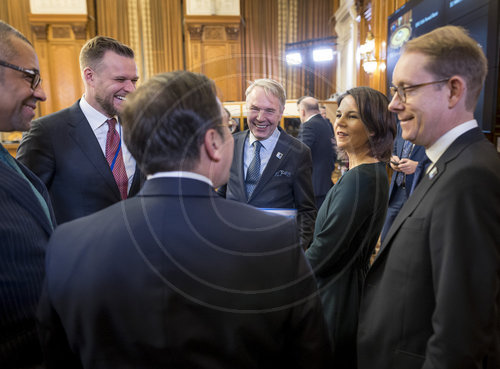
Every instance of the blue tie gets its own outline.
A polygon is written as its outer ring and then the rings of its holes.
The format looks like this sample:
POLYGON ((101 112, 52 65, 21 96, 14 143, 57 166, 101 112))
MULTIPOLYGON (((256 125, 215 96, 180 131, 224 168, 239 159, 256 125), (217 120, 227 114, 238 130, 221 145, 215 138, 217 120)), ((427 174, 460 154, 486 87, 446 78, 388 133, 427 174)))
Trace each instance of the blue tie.
POLYGON ((255 188, 259 180, 260 176, 260 165, 261 167, 260 151, 262 144, 258 141, 254 141, 253 145, 255 149, 254 152, 254 157, 247 170, 247 173, 245 181, 246 185, 247 199, 249 199, 255 188))
MULTIPOLYGON (((409 141, 405 140, 402 151, 400 159, 407 158, 411 155, 410 154, 412 147, 412 143, 409 141)), ((398 172, 396 176, 396 183, 399 187, 400 186, 404 183, 403 182, 405 175, 403 172, 398 172)))
POLYGON ((30 187, 34 193, 38 200, 52 227, 52 222, 49 209, 47 203, 40 193, 22 171, 18 164, 14 159, 2 145, 0 145, 0 160, 16 171, 23 179, 27 181, 30 187))

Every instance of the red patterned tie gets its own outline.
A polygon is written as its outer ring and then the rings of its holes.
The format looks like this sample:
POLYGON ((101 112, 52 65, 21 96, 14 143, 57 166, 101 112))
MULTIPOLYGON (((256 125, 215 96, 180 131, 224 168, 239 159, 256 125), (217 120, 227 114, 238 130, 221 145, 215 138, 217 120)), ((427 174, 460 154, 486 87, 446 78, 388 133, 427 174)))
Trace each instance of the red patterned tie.
POLYGON ((111 118, 106 121, 109 127, 107 135, 105 152, 106 150, 106 158, 108 163, 112 169, 112 172, 119 189, 122 199, 127 199, 128 179, 125 168, 120 142, 120 137, 115 128, 117 122, 115 118, 111 118))

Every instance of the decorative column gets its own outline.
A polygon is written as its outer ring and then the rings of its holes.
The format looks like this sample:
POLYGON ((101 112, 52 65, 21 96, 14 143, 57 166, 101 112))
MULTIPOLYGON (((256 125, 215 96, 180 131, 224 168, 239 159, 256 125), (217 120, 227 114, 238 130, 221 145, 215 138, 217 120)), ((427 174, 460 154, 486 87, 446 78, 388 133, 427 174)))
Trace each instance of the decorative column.
POLYGON ((358 37, 358 24, 356 20, 357 14, 354 0, 341 0, 340 8, 335 12, 336 24, 335 29, 338 35, 337 44, 337 92, 341 93, 351 88, 356 86, 357 76, 357 71, 359 64, 357 53, 358 37))

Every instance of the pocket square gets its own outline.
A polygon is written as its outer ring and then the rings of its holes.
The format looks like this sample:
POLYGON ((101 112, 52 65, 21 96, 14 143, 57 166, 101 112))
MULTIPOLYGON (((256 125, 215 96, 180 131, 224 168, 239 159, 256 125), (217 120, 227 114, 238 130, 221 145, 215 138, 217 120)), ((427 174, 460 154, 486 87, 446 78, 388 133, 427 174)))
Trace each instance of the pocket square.
POLYGON ((283 170, 280 170, 275 172, 274 176, 279 177, 283 176, 290 177, 292 176, 291 172, 283 170))

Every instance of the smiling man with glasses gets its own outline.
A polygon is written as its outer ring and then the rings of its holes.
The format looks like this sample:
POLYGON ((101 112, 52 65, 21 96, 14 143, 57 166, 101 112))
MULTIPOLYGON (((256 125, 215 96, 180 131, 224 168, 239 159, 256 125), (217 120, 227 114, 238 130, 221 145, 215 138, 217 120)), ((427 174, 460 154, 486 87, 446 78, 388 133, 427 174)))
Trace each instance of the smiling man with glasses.
POLYGON ((393 98, 388 108, 399 116, 403 139, 423 146, 431 163, 424 176, 396 217, 383 242, 380 251, 367 274, 360 311, 358 334, 358 369, 457 368, 500 368, 500 278, 498 273, 500 260, 500 159, 492 144, 484 137, 473 114, 487 71, 487 62, 481 47, 460 27, 446 26, 407 42, 393 73, 393 98))
MULTIPOLYGON (((36 311, 44 275, 45 248, 54 227, 55 223, 47 189, 42 182, 30 170, 10 156, 6 149, 0 143, 0 330, 0 369, 19 368, 35 368, 42 364, 42 356, 36 328, 36 311)), ((40 84, 39 65, 38 58, 32 45, 23 35, 9 25, 0 20, 0 132, 27 131, 35 114, 37 102, 46 100, 46 96, 40 84)))
POLYGON ((16 70, 24 73, 31 81, 31 89, 34 90, 41 84, 42 80, 39 71, 36 69, 26 69, 9 63, 4 61, 0 60, 0 66, 2 66, 16 70))

